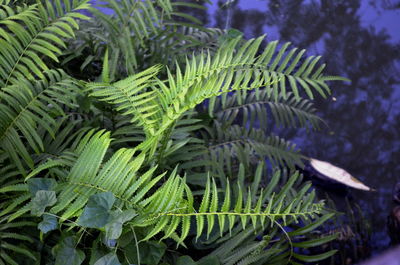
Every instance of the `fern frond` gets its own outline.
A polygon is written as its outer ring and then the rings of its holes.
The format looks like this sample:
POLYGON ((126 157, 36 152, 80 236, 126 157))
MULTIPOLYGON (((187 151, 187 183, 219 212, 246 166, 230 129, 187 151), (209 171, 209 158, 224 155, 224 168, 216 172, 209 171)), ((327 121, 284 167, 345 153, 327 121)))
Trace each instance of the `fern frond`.
POLYGON ((44 78, 43 72, 49 70, 41 55, 52 59, 58 61, 57 56, 61 54, 61 48, 65 48, 64 38, 70 38, 74 36, 73 30, 78 28, 77 19, 88 19, 78 11, 89 7, 88 0, 73 1, 72 6, 69 0, 63 0, 63 6, 60 1, 56 1, 54 6, 48 2, 45 6, 38 1, 38 4, 27 7, 23 11, 16 14, 8 8, 8 16, 3 16, 0 21, 0 24, 4 26, 0 32, 0 58, 2 62, 0 65, 0 85, 5 86, 12 84, 16 84, 20 78, 32 79, 35 77, 44 78))
POLYGON ((25 165, 33 168, 33 161, 28 148, 31 148, 34 152, 39 153, 44 149, 42 138, 38 135, 38 127, 44 128, 48 133, 54 137, 55 133, 53 128, 57 125, 55 117, 64 115, 64 112, 60 105, 64 105, 73 107, 75 104, 75 95, 81 91, 78 83, 73 80, 62 71, 51 70, 45 73, 44 78, 38 81, 31 81, 24 79, 20 80, 18 84, 2 88, 0 92, 0 100, 2 104, 0 106, 1 112, 5 114, 0 117, 0 148, 4 150, 17 166, 21 173, 25 174, 25 165))
POLYGON ((35 242, 31 236, 23 235, 20 233, 21 229, 25 229, 30 226, 35 226, 36 224, 32 222, 20 222, 6 223, 3 217, 0 221, 0 238, 1 242, 0 247, 1 248, 0 255, 0 264, 18 264, 21 256, 26 260, 33 262, 37 261, 37 258, 34 254, 33 247, 31 246, 28 248, 26 244, 33 243, 35 242), (18 242, 18 244, 15 243, 18 242))
MULTIPOLYGON (((134 157, 136 150, 123 148, 114 153, 108 161, 103 164, 102 162, 111 141, 109 132, 101 131, 95 133, 92 129, 81 141, 74 151, 75 155, 75 159, 71 164, 70 169, 66 177, 66 182, 60 182, 57 187, 58 196, 58 202, 50 211, 55 214, 62 213, 61 220, 65 220, 74 216, 84 207, 90 196, 99 192, 111 192, 119 199, 121 204, 131 207, 139 207, 141 201, 146 194, 143 190, 148 190, 159 181, 163 175, 158 176, 151 181, 152 185, 147 184, 156 168, 150 169, 139 177, 137 173, 145 158, 144 154, 134 157)), ((59 166, 68 167, 68 163, 63 163, 62 157, 61 160, 50 160, 40 166, 27 176, 30 178, 51 167, 55 167, 59 166)))
POLYGON ((108 102, 117 106, 117 110, 122 112, 122 115, 128 115, 132 117, 131 122, 145 128, 145 132, 147 136, 154 133, 154 129, 152 129, 154 121, 148 118, 157 110, 153 103, 157 95, 154 91, 149 91, 149 87, 154 83, 154 78, 162 66, 157 65, 130 77, 112 84, 94 83, 90 83, 87 85, 91 95, 100 99, 100 100, 108 102))
MULTIPOLYGON (((104 92, 98 91, 96 96, 102 97, 101 93, 110 97, 103 100, 116 104, 117 98, 126 98, 122 101, 134 101, 134 108, 138 104, 142 104, 142 111, 138 112, 132 107, 126 112, 127 105, 122 105, 119 109, 125 110, 124 114, 134 114, 133 121, 140 121, 139 123, 144 129, 148 138, 139 148, 153 154, 157 148, 158 142, 163 142, 164 133, 174 126, 175 122, 181 118, 184 113, 207 99, 216 97, 231 91, 255 89, 265 87, 268 96, 273 96, 276 101, 280 94, 284 97, 288 96, 285 84, 286 77, 294 81, 292 89, 296 99, 299 99, 296 79, 312 98, 311 90, 307 82, 321 95, 326 95, 319 87, 328 87, 323 81, 320 73, 313 79, 309 76, 318 60, 309 57, 300 67, 298 71, 292 75, 292 66, 296 66, 301 57, 301 53, 297 62, 292 62, 285 71, 287 60, 283 60, 283 65, 276 68, 288 45, 284 46, 273 61, 270 61, 275 51, 276 43, 269 44, 259 57, 257 55, 263 37, 245 42, 238 47, 240 37, 226 42, 212 58, 210 53, 200 55, 187 61, 184 72, 177 64, 175 75, 167 68, 168 79, 164 81, 159 80, 153 84, 152 89, 139 88, 128 85, 122 92, 103 87, 104 92), (282 86, 278 92, 278 85, 282 86)), ((118 81, 119 84, 129 84, 128 80, 134 80, 138 77, 133 76, 124 81, 118 81)), ((144 72, 153 72, 153 67, 144 72)))
POLYGON ((102 38, 106 40, 111 51, 112 56, 122 57, 127 74, 134 74, 138 66, 137 50, 141 47, 145 47, 145 40, 158 34, 162 29, 163 18, 171 17, 172 6, 169 0, 157 1, 146 0, 144 1, 136 1, 130 0, 122 2, 114 0, 111 0, 106 3, 98 6, 110 9, 114 12, 113 16, 107 15, 96 9, 91 9, 105 30, 104 36, 102 38))
MULTIPOLYGON (((142 219, 132 221, 138 226, 139 222, 142 226, 155 225, 143 240, 147 240, 164 230, 164 237, 169 237, 169 229, 171 225, 175 227, 185 220, 195 216, 197 229, 196 236, 197 240, 204 232, 208 237, 215 228, 224 231, 224 224, 227 223, 228 230, 231 231, 236 223, 240 222, 244 230, 250 221, 252 227, 255 228, 259 225, 265 225, 266 220, 273 226, 279 221, 285 225, 301 218, 309 219, 314 217, 322 211, 323 203, 313 203, 313 201, 304 201, 298 202, 296 209, 283 198, 287 195, 287 191, 283 191, 277 196, 272 196, 266 204, 262 203, 263 196, 259 198, 256 203, 252 203, 251 199, 252 195, 252 191, 248 192, 247 200, 243 197, 243 193, 239 190, 239 196, 236 201, 231 201, 229 197, 230 191, 229 184, 226 188, 224 202, 222 205, 218 203, 218 191, 215 181, 208 178, 205 190, 198 210, 197 211, 192 203, 192 193, 183 181, 175 178, 170 178, 160 189, 161 191, 154 194, 151 198, 151 207, 144 209, 154 217, 146 221, 142 219), (168 203, 161 203, 165 198, 166 193, 168 198, 168 203), (182 201, 182 195, 188 199, 182 201), (171 193, 172 185, 175 191, 171 193), (217 216, 218 222, 214 220, 217 216), (181 186, 186 186, 185 190, 181 186), (219 227, 215 226, 217 222, 219 227), (208 227, 205 229, 206 223, 208 227)), ((178 243, 182 243, 186 235, 182 234, 178 243)), ((295 175, 291 178, 295 179, 299 176, 295 175)))
POLYGON ((224 131, 218 124, 215 124, 215 131, 208 131, 214 134, 210 136, 208 149, 210 153, 210 160, 215 162, 217 167, 227 166, 229 169, 234 162, 233 158, 235 158, 241 163, 248 166, 251 162, 251 159, 255 157, 258 159, 266 156, 273 166, 285 165, 294 168, 295 165, 303 166, 302 157, 295 145, 283 139, 273 135, 269 136, 265 135, 264 131, 257 129, 248 129, 235 125, 224 131))
POLYGON ((270 123, 269 118, 271 115, 278 126, 291 127, 310 127, 314 129, 319 129, 322 120, 315 114, 316 110, 313 106, 312 102, 306 99, 296 99, 291 91, 284 96, 280 95, 276 101, 266 90, 255 89, 254 91, 238 91, 231 95, 226 94, 212 102, 209 106, 209 112, 212 117, 215 117, 226 127, 239 121, 242 126, 247 126, 250 128, 258 127, 266 130, 270 123))

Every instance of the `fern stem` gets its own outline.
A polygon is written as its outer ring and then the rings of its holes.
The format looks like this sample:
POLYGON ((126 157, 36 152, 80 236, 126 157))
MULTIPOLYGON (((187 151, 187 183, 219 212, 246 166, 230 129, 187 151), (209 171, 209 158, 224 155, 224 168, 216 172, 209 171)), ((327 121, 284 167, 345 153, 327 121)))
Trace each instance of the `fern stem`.
POLYGON ((317 212, 315 211, 305 211, 307 212, 289 213, 247 213, 227 212, 214 212, 194 213, 168 213, 160 214, 159 216, 165 215, 168 216, 199 216, 220 215, 224 215, 245 216, 264 216, 279 217, 286 216, 307 215, 314 214, 317 212))

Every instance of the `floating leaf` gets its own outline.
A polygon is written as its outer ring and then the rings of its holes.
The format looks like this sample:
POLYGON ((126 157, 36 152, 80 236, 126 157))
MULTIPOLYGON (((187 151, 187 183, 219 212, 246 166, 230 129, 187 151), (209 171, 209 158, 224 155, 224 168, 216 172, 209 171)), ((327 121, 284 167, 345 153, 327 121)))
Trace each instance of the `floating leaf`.
POLYGON ((43 217, 43 221, 38 224, 38 229, 44 233, 46 233, 53 230, 57 229, 57 218, 54 216, 48 214, 44 214, 43 217))
POLYGON ((111 213, 111 220, 107 223, 105 227, 106 233, 106 239, 109 240, 118 239, 120 236, 122 232, 122 225, 126 222, 130 220, 137 215, 135 211, 133 210, 128 210, 121 212, 119 211, 115 211, 111 213))
POLYGON ((114 203, 115 199, 114 195, 110 192, 102 192, 104 193, 95 194, 90 196, 87 204, 78 220, 78 224, 85 227, 96 228, 102 228, 108 223, 111 216, 110 211, 111 208, 114 203))
POLYGON ((55 261, 55 265, 78 265, 82 264, 83 260, 85 259, 85 255, 83 251, 75 249, 76 243, 75 239, 72 237, 66 237, 65 239, 54 248, 54 251, 56 259, 55 261))
POLYGON ((32 215, 39 216, 41 216, 44 212, 46 207, 54 205, 57 201, 55 192, 54 191, 40 190, 36 192, 35 196, 32 200, 31 205, 31 211, 32 215))
POLYGON ((313 168, 318 172, 328 179, 338 182, 350 187, 357 189, 369 191, 373 190, 355 178, 353 176, 343 169, 335 166, 327 162, 322 161, 314 159, 310 159, 310 163, 313 168))
POLYGON ((93 264, 96 265, 121 265, 121 264, 118 259, 118 257, 114 254, 116 253, 109 253, 98 260, 93 264))

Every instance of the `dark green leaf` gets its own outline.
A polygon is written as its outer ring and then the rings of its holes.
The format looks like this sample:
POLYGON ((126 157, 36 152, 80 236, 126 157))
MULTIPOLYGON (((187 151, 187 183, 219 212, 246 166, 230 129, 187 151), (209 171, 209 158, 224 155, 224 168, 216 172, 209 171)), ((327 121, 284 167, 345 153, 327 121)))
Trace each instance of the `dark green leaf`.
POLYGON ((93 195, 89 199, 87 204, 82 214, 78 220, 78 224, 85 227, 98 228, 102 228, 108 223, 111 216, 110 211, 111 208, 114 203, 115 199, 114 195, 110 192, 105 192, 93 195))
POLYGON ((305 262, 315 262, 323 260, 333 255, 338 251, 336 250, 332 250, 321 254, 309 256, 307 255, 302 255, 294 253, 293 255, 295 258, 305 262))
POLYGON ((182 256, 178 258, 177 261, 176 265, 195 265, 198 264, 194 261, 193 260, 190 256, 182 256))
POLYGON ((94 265, 121 265, 119 261, 117 255, 116 257, 115 253, 110 253, 97 260, 94 265))
POLYGON ((82 264, 83 260, 85 259, 85 255, 83 251, 75 249, 76 243, 74 238, 72 237, 67 237, 60 243, 54 248, 55 258, 56 258, 55 265, 78 265, 82 264))
POLYGON ((53 230, 57 229, 57 218, 54 216, 48 214, 44 214, 43 217, 43 221, 38 224, 38 229, 39 229, 44 233, 46 233, 53 230))
POLYGON ((135 211, 133 210, 127 210, 123 212, 117 211, 115 211, 111 213, 111 220, 107 223, 105 227, 106 233, 106 238, 107 240, 118 239, 120 236, 122 232, 122 225, 126 222, 130 220, 137 215, 135 211))
MULTIPOLYGON (((164 254, 167 247, 164 243, 155 241, 147 241, 149 242, 145 242, 139 243, 140 262, 143 264, 151 265, 155 265, 159 264, 160 261, 164 254)), ((137 252, 135 242, 131 242, 127 247, 126 255, 129 261, 133 263, 138 263, 137 252)))
POLYGON ((305 248, 318 246, 324 244, 337 238, 337 234, 333 234, 333 235, 326 236, 321 238, 314 239, 307 241, 301 242, 297 242, 293 243, 293 246, 296 247, 300 247, 305 248))
POLYGON ((46 207, 54 205, 57 201, 55 192, 54 191, 40 190, 38 191, 37 191, 35 196, 32 200, 31 205, 31 211, 32 215, 41 216, 44 212, 46 207))
POLYGON ((201 265, 219 265, 221 264, 219 260, 216 256, 208 256, 204 258, 197 262, 199 263, 196 264, 201 265))
POLYGON ((37 191, 42 190, 48 190, 46 191, 54 190, 57 184, 57 183, 54 179, 44 178, 32 178, 27 181, 29 190, 31 194, 32 198, 34 198, 36 194, 37 191))
POLYGON ((334 216, 334 213, 330 213, 323 216, 313 223, 310 224, 300 228, 294 231, 288 233, 290 237, 291 236, 295 236, 302 235, 306 233, 310 232, 334 216))

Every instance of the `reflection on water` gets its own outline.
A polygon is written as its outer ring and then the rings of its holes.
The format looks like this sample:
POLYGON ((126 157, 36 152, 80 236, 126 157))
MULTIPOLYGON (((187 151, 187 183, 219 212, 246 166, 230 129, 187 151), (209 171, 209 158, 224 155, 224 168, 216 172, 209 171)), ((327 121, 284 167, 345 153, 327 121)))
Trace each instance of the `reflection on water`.
POLYGON ((328 105, 323 99, 316 99, 316 105, 330 128, 306 135, 302 132, 291 135, 306 155, 334 163, 345 169, 370 186, 374 187, 377 191, 373 193, 351 190, 351 197, 358 203, 365 214, 371 219, 373 252, 378 253, 388 246, 390 242, 386 229, 386 218, 392 208, 391 194, 394 184, 400 180, 400 32, 398 28, 400 21, 400 1, 394 0, 371 1, 363 0, 323 0, 319 1, 301 0, 272 0, 268 1, 252 0, 236 0, 227 5, 222 0, 209 6, 210 26, 234 28, 241 30, 248 37, 253 37, 268 33, 268 40, 277 39, 291 42, 296 46, 307 49, 310 54, 320 54, 328 65, 327 73, 348 77, 353 81, 346 83, 333 83, 331 87, 336 100, 331 100, 328 105))

